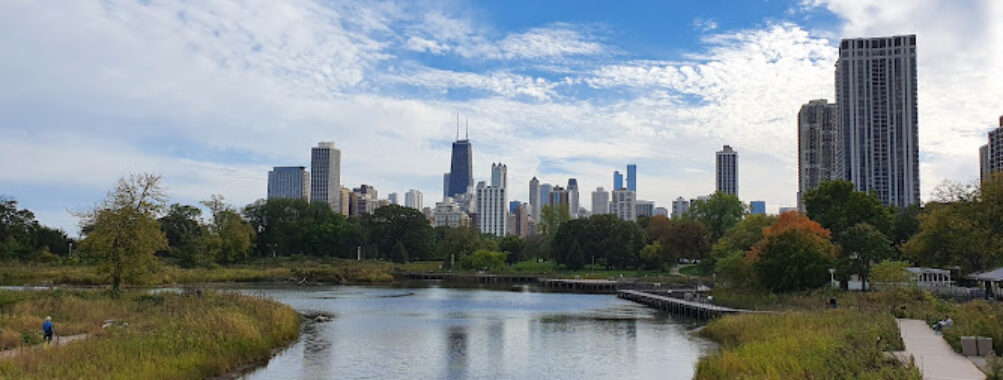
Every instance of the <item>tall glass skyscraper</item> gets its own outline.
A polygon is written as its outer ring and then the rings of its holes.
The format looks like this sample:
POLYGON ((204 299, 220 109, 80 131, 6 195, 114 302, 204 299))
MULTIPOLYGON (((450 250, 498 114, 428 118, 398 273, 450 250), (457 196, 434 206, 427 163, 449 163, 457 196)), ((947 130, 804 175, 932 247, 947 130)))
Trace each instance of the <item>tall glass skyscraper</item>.
POLYGON ((451 164, 449 176, 449 186, 446 196, 453 197, 458 194, 466 194, 473 185, 472 164, 472 146, 468 139, 455 141, 452 145, 452 149, 451 164))
POLYGON ((628 164, 627 167, 627 190, 632 191, 636 193, 637 190, 636 185, 636 164, 628 164))
POLYGON ((613 176, 613 190, 618 190, 623 188, 623 175, 618 171, 614 171, 613 176))

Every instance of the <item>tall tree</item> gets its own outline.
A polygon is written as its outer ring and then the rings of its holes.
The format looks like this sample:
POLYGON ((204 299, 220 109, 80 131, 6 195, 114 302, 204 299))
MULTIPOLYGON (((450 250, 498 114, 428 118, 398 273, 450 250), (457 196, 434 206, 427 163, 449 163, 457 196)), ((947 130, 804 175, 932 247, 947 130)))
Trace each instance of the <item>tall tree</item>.
POLYGON ((17 205, 17 201, 9 198, 0 198, 0 258, 27 258, 34 248, 34 244, 32 238, 36 224, 34 214, 30 211, 26 209, 18 209, 17 205))
POLYGON ((427 218, 418 210, 397 205, 391 205, 379 208, 372 213, 364 216, 363 221, 370 233, 370 241, 377 247, 380 257, 396 261, 405 260, 430 260, 434 254, 435 244, 435 234, 427 218), (400 256, 395 248, 397 242, 401 244, 407 254, 406 258, 400 256))
POLYGON ((246 222, 236 210, 225 202, 225 198, 219 194, 213 194, 208 201, 200 202, 210 210, 212 218, 208 228, 209 232, 205 237, 205 245, 211 256, 219 262, 227 262, 231 263, 245 258, 250 255, 256 234, 250 223, 246 222))
POLYGON ((828 270, 834 262, 836 250, 830 239, 830 232, 814 221, 797 212, 789 212, 780 216, 774 224, 764 230, 763 234, 764 238, 752 248, 746 258, 753 266, 758 282, 771 291, 781 292, 808 289, 823 286, 829 279, 828 270))
POLYGON ((830 230, 833 235, 838 238, 842 232, 859 223, 866 223, 873 226, 883 233, 888 234, 891 228, 892 218, 889 209, 883 206, 876 195, 857 191, 851 182, 843 180, 822 182, 819 187, 804 194, 805 211, 809 218, 818 222, 823 227, 830 230))
POLYGON ((728 194, 721 192, 716 192, 707 200, 697 200, 688 212, 686 217, 693 219, 702 223, 710 229, 713 242, 717 242, 728 230, 742 219, 746 210, 744 205, 737 196, 728 194))
POLYGON ((77 214, 83 218, 83 223, 90 226, 88 234, 81 244, 81 249, 101 260, 103 269, 111 276, 114 290, 118 291, 123 281, 138 280, 155 267, 156 261, 154 253, 167 247, 167 241, 156 218, 165 207, 166 195, 160 184, 162 177, 152 174, 140 174, 120 179, 115 188, 108 195, 104 202, 93 210, 77 214))
POLYGON ((544 205, 541 209, 541 215, 540 220, 537 225, 538 230, 540 234, 546 237, 553 237, 554 235, 562 224, 570 220, 570 214, 567 206, 562 205, 558 206, 544 205))
POLYGON ((174 203, 170 206, 166 214, 159 221, 168 243, 168 248, 165 253, 180 260, 180 264, 185 267, 202 266, 211 264, 211 258, 206 254, 203 242, 203 236, 206 231, 199 221, 201 210, 194 206, 174 203))
POLYGON ((868 280, 872 264, 891 258, 893 250, 891 241, 885 235, 869 224, 859 223, 840 234, 840 251, 838 268, 841 273, 841 277, 851 274, 859 274, 864 282, 868 280))

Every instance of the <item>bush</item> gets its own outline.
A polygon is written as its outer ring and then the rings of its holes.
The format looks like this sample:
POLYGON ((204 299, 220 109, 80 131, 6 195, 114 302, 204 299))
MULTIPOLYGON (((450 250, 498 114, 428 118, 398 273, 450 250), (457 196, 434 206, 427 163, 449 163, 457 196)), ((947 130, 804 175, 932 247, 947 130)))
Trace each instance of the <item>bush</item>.
POLYGON ((481 249, 461 258, 459 264, 461 268, 475 270, 498 271, 504 270, 506 266, 506 259, 507 253, 481 249))

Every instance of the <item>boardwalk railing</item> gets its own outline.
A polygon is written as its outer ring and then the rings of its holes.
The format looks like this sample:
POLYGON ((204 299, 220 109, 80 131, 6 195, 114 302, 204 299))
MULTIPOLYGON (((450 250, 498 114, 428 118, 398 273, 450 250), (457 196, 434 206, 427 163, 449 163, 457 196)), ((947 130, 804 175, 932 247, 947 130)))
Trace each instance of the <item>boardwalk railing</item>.
POLYGON ((643 304, 656 309, 681 315, 697 318, 707 319, 717 317, 726 314, 753 312, 748 310, 737 309, 706 303, 690 301, 636 290, 619 290, 616 295, 620 298, 643 304))

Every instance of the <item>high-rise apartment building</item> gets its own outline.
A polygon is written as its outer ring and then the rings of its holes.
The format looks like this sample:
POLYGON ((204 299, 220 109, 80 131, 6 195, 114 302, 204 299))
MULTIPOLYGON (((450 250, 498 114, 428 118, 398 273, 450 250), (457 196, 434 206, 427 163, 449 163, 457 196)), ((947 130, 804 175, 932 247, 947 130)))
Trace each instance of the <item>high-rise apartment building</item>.
POLYGON ((492 163, 491 170, 491 187, 498 187, 507 188, 507 166, 501 163, 492 163))
POLYGON ((635 214, 637 218, 644 217, 651 218, 654 214, 655 205, 653 201, 641 200, 636 200, 635 205, 636 209, 635 214))
POLYGON ((722 150, 716 153, 716 191, 725 193, 731 195, 738 195, 738 167, 737 152, 732 149, 730 145, 724 145, 722 150))
POLYGON ((303 166, 297 166, 293 167, 275 167, 268 173, 267 196, 268 199, 301 199, 309 202, 310 188, 310 176, 303 166))
POLYGON ((309 200, 314 203, 324 203, 329 205, 337 213, 341 213, 340 190, 341 186, 340 181, 340 170, 341 154, 340 150, 336 149, 333 142, 320 142, 317 147, 312 148, 311 153, 310 192, 309 200))
POLYGON ((579 198, 579 190, 576 178, 570 178, 568 181, 568 185, 567 189, 569 201, 569 212, 571 218, 578 218, 579 216, 580 201, 579 198))
POLYGON ((636 164, 627 164, 627 179, 626 177, 627 184, 627 189, 631 191, 637 192, 637 181, 636 164))
POLYGON ((524 238, 530 235, 529 226, 529 220, 530 218, 528 205, 524 203, 520 203, 513 213, 514 218, 514 222, 510 229, 514 235, 524 238))
POLYGON ((452 146, 451 166, 448 178, 449 182, 448 190, 446 195, 450 197, 454 197, 458 194, 464 194, 469 193, 474 183, 472 172, 472 145, 468 139, 455 141, 452 146))
POLYGON ((840 147, 839 140, 839 109, 835 103, 829 103, 824 99, 810 101, 802 106, 798 114, 798 163, 799 177, 798 206, 803 209, 803 194, 818 187, 820 183, 841 178, 837 158, 840 147))
POLYGON ((999 127, 988 132, 988 143, 980 148, 980 176, 982 181, 988 180, 991 174, 1003 171, 1003 116, 1000 116, 999 123, 999 127))
POLYGON ((405 195, 405 206, 413 209, 421 210, 424 208, 423 203, 423 196, 421 191, 414 189, 410 189, 405 195))
POLYGON ((373 186, 365 184, 363 184, 358 188, 353 189, 349 196, 350 196, 349 203, 349 216, 358 217, 371 213, 380 207, 377 190, 373 186))
POLYGON ((610 213, 609 207, 610 199, 610 192, 605 191, 603 187, 598 187, 592 194, 592 214, 595 215, 607 214, 610 213))
POLYGON ((654 210, 654 215, 660 215, 665 217, 669 217, 669 211, 667 208, 663 207, 656 207, 654 210))
POLYGON ((457 203, 451 198, 446 197, 442 202, 437 202, 432 218, 435 227, 461 227, 470 225, 470 218, 468 213, 463 210, 461 205, 457 203))
POLYGON ((535 175, 530 181, 530 215, 536 220, 540 220, 540 180, 535 175))
POLYGON ((476 203, 477 211, 477 225, 481 232, 498 236, 505 236, 507 228, 507 210, 506 189, 502 187, 484 186, 476 189, 477 199, 476 203))
POLYGON ((618 190, 624 188, 624 184, 623 175, 618 171, 614 171, 613 176, 613 189, 611 190, 618 190))
POLYGON ((675 201, 672 202, 672 218, 680 218, 686 213, 687 213, 690 205, 689 201, 682 197, 678 197, 675 201))
POLYGON ((341 187, 339 191, 339 195, 340 213, 344 216, 349 216, 351 207, 351 190, 345 187, 341 187))
POLYGON ((612 190, 611 213, 623 220, 632 221, 636 221, 637 217, 636 212, 636 194, 632 191, 625 189, 612 190))
POLYGON ((920 188, 918 150, 916 35, 901 35, 888 37, 845 39, 841 41, 836 66, 835 93, 839 112, 840 144, 839 157, 841 177, 852 182, 859 191, 874 192, 885 205, 904 207, 920 202, 920 188))
POLYGON ((394 192, 392 192, 388 194, 388 198, 387 199, 389 202, 389 204, 396 205, 400 205, 398 193, 394 192))

